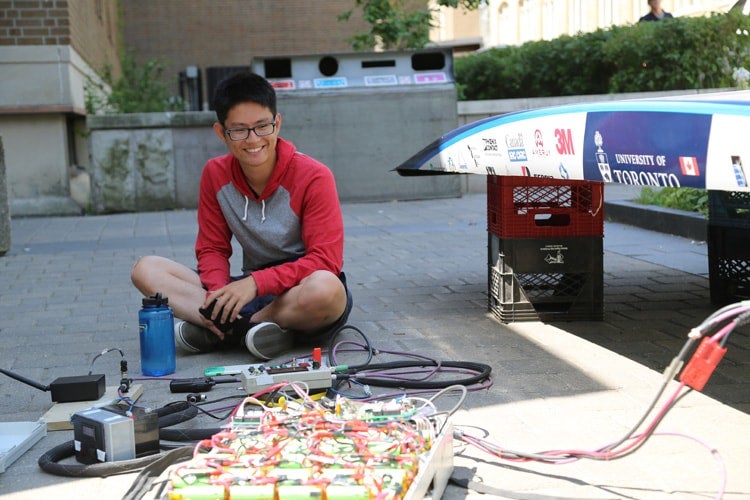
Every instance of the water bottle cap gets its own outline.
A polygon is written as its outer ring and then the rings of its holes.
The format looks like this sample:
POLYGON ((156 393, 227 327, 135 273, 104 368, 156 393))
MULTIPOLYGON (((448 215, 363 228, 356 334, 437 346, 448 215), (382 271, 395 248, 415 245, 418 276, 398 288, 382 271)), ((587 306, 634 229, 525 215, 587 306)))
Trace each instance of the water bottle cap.
POLYGON ((156 295, 148 297, 142 299, 142 306, 154 306, 156 307, 165 306, 168 304, 168 298, 161 295, 161 293, 156 293, 156 295))

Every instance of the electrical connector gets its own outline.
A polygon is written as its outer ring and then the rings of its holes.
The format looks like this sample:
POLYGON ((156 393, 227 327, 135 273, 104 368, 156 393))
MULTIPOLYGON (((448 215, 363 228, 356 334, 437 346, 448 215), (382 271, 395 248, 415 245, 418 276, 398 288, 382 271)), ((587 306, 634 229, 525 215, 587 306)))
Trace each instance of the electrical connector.
POLYGON ((679 380, 695 390, 701 391, 726 352, 727 349, 712 341, 709 337, 705 337, 701 342, 690 360, 681 374, 679 380))
POLYGON ((192 393, 187 396, 186 397, 187 402, 190 403, 196 403, 204 401, 206 401, 207 397, 205 394, 197 393, 192 393))
POLYGON ((672 380, 676 375, 682 368, 684 364, 682 360, 679 357, 675 357, 663 372, 664 380, 672 380))
POLYGON ((130 388, 131 382, 132 384, 132 379, 128 378, 121 378, 119 386, 117 391, 123 394, 127 394, 130 388))

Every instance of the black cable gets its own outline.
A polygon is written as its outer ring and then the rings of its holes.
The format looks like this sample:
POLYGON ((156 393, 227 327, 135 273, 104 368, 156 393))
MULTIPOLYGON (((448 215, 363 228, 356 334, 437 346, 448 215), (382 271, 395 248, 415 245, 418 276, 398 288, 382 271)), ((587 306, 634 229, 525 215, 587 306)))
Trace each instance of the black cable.
POLYGON ((375 352, 367 335, 358 328, 352 325, 346 324, 334 332, 329 341, 328 358, 328 362, 331 367, 339 365, 335 353, 336 339, 342 332, 348 329, 353 330, 364 340, 364 349, 367 353, 367 358, 363 363, 356 365, 350 365, 349 369, 359 369, 367 366, 371 362, 375 352))
POLYGON ((159 436, 160 440, 184 442, 196 441, 209 438, 215 434, 221 431, 221 428, 207 428, 185 429, 181 428, 177 429, 164 428, 159 430, 159 436))
POLYGON ((337 378, 344 379, 351 377, 364 384, 382 387, 412 389, 442 389, 454 385, 460 385, 469 386, 482 381, 488 378, 492 369, 489 365, 473 362, 436 361, 431 360, 397 361, 367 365, 366 369, 351 368, 342 374, 337 374, 337 378), (458 380, 434 381, 422 381, 403 379, 394 380, 375 377, 370 377, 359 375, 365 371, 379 371, 415 367, 423 368, 430 367, 460 368, 477 374, 458 380))
POLYGON ((89 374, 90 376, 93 372, 93 367, 94 363, 97 359, 103 355, 113 351, 118 351, 120 354, 123 361, 125 356, 124 353, 121 349, 117 347, 112 347, 114 348, 108 348, 94 356, 90 364, 89 374))
MULTIPOLYGON (((104 477, 138 470, 162 458, 166 453, 160 453, 134 459, 90 464, 65 464, 59 463, 61 460, 75 456, 76 451, 74 441, 70 440, 49 450, 38 459, 38 465, 43 471, 55 475, 69 477, 104 477)), ((194 418, 198 414, 197 410, 186 402, 175 402, 156 410, 158 416, 159 438, 172 441, 185 441, 203 439, 216 433, 219 429, 203 429, 183 430, 167 429, 165 428, 194 418)))
POLYGON ((202 408, 196 403, 192 403, 192 405, 198 412, 211 418, 219 421, 224 420, 231 416, 235 409, 228 410, 224 415, 215 415, 212 411, 206 410, 202 408))
POLYGON ((185 401, 179 401, 181 402, 170 403, 156 410, 159 420, 158 426, 161 429, 175 425, 189 420, 195 417, 198 413, 197 409, 185 401))
POLYGON ((58 462, 64 459, 74 456, 76 451, 74 441, 70 440, 49 450, 38 459, 38 465, 44 471, 54 475, 68 477, 106 477, 129 472, 140 469, 149 464, 159 459, 163 455, 159 454, 134 459, 85 465, 77 464, 63 464, 58 462))

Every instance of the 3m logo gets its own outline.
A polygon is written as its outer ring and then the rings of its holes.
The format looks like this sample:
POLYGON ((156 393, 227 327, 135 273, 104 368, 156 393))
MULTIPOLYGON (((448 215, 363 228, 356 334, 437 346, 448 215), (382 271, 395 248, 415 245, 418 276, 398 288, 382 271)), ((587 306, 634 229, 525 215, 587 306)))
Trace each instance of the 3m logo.
POLYGON ((697 158, 695 157, 679 157, 679 161, 681 169, 683 175, 690 176, 699 176, 700 174, 697 158))
POLYGON ((557 140, 556 148, 558 153, 562 155, 573 155, 575 154, 573 142, 572 137, 572 133, 571 129, 555 129, 555 136, 557 140))

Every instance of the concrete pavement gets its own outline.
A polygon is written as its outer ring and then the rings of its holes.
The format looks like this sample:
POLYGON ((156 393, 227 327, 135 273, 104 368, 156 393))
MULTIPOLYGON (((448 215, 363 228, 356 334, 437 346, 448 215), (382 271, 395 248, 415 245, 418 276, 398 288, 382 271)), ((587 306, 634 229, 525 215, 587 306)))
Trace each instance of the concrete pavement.
MULTIPOLYGON (((494 385, 488 390, 471 393, 452 420, 460 429, 479 432, 508 449, 534 451, 565 448, 592 449, 621 437, 637 421, 662 381, 661 372, 682 346, 688 331, 716 309, 709 303, 706 243, 606 222, 604 242, 604 321, 498 323, 487 310, 486 195, 474 194, 458 198, 406 202, 345 204, 346 235, 345 268, 356 303, 349 322, 364 332, 379 350, 418 352, 438 359, 486 363, 493 367, 494 385)), ((85 217, 13 219, 12 250, 0 260, 0 332, 1 366, 46 384, 58 376, 87 373, 95 355, 112 346, 122 349, 129 362, 131 376, 140 376, 137 315, 141 298, 129 283, 129 268, 138 256, 155 252, 194 266, 195 211, 178 211, 85 217)), ((669 412, 653 438, 634 454, 617 461, 583 461, 559 466, 505 461, 484 452, 455 442, 454 477, 475 489, 449 484, 444 499, 479 497, 478 489, 499 498, 639 498, 714 498, 723 490, 726 499, 750 497, 750 343, 747 326, 730 336, 727 354, 702 393, 692 392, 669 412)), ((0 476, 0 498, 120 498, 135 477, 132 473, 105 478, 68 478, 47 474, 37 467, 37 458, 54 446, 72 439, 72 431, 53 431, 43 438, 0 476)), ((0 375, 0 422, 35 421, 51 408, 50 395, 0 375)), ((206 366, 254 362, 242 351, 195 356, 178 355, 176 377, 199 377, 206 366)), ((156 407, 185 398, 169 393, 166 381, 143 381, 144 393, 139 403, 156 407)), ((114 352, 101 356, 93 367, 107 374, 109 381, 118 379, 120 355, 114 352)), ((236 393, 235 387, 217 387, 208 393, 209 400, 236 393)), ((627 195, 614 188, 607 198, 627 195)), ((215 422, 203 420, 198 426, 215 426, 215 422)))

